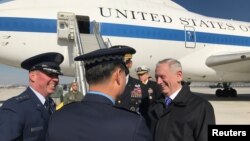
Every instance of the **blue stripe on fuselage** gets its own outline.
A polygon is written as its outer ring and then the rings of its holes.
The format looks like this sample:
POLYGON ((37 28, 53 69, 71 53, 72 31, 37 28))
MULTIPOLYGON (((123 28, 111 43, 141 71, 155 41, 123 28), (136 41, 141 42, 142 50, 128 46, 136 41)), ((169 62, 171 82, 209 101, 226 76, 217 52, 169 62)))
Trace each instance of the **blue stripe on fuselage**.
POLYGON ((57 21, 54 19, 44 19, 26 18, 25 18, 7 17, 0 17, 0 31, 12 31, 29 32, 41 32, 52 33, 56 33, 57 31, 57 21))
MULTIPOLYGON (((153 39, 164 40, 181 41, 185 41, 185 35, 183 30, 170 29, 162 28, 151 27, 141 26, 129 25, 109 23, 101 23, 101 34, 105 36, 112 36, 127 37, 136 38, 153 39)), ((10 31, 33 32, 57 33, 57 21, 54 19, 44 19, 28 18, 6 17, 0 17, 0 31, 10 31)), ((196 36, 196 42, 204 43, 219 44, 231 45, 250 46, 250 38, 248 37, 231 35, 219 34, 200 32, 195 32, 196 36)))
MULTIPOLYGON (((166 40, 181 41, 185 41, 185 35, 183 30, 168 29, 164 28, 148 27, 143 26, 125 25, 120 24, 102 23, 101 26, 101 31, 102 35, 113 36, 129 37, 138 38, 153 39, 166 40)), ((203 43, 220 44, 231 45, 250 46, 250 39, 249 37, 239 36, 220 34, 209 33, 201 32, 195 32, 196 36, 196 42, 203 43)))
POLYGON ((169 40, 184 41, 185 38, 184 31, 180 30, 169 29, 161 28, 150 27, 140 26, 128 25, 116 24, 106 23, 102 23, 101 26, 101 31, 102 35, 115 36, 127 37, 138 38, 152 39, 169 40))

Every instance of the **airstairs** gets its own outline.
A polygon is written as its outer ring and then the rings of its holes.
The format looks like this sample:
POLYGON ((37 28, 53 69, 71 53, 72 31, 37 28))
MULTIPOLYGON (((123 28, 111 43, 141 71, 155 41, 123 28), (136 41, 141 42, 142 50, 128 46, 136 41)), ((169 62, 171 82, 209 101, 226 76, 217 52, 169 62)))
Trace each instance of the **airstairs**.
POLYGON ((85 69, 82 61, 73 61, 76 56, 82 55, 85 53, 102 48, 107 48, 107 46, 99 32, 99 25, 98 23, 94 21, 91 24, 87 16, 78 16, 73 13, 65 12, 59 12, 57 16, 58 17, 57 24, 57 30, 58 40, 72 43, 73 50, 70 45, 69 47, 69 53, 72 52, 72 57, 74 58, 70 58, 68 59, 72 59, 72 63, 74 63, 75 69, 75 76, 76 80, 79 84, 79 89, 85 96, 87 89, 87 83, 84 76, 85 76, 85 69))

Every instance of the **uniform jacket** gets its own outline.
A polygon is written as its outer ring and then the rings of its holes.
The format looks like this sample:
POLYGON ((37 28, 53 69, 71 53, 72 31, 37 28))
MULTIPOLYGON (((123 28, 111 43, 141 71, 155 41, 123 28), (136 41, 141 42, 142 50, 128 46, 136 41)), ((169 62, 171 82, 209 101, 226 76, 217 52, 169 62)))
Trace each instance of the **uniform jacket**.
POLYGON ((183 85, 181 90, 173 101, 170 107, 166 108, 164 101, 164 99, 159 100, 150 106, 149 113, 151 129, 154 135, 154 140, 157 141, 207 141, 208 139, 207 134, 208 136, 208 125, 215 124, 215 117, 212 105, 207 101, 191 93, 189 86, 183 85))
POLYGON ((64 106, 65 105, 73 102, 77 102, 82 100, 83 98, 83 94, 82 93, 78 91, 79 92, 73 93, 72 91, 68 91, 70 92, 66 93, 63 99, 64 106))
POLYGON ((142 104, 146 106, 149 101, 148 94, 146 85, 144 85, 141 81, 134 78, 130 76, 129 77, 129 78, 124 91, 122 95, 118 99, 116 102, 116 104, 119 108, 120 107, 136 112, 142 112, 144 107, 145 106, 141 107, 142 104))
POLYGON ((112 102, 107 98, 101 95, 91 94, 87 93, 82 101, 78 103, 72 103, 65 106, 54 114, 51 117, 49 124, 47 136, 47 141, 103 141, 149 141, 152 139, 150 131, 147 128, 145 124, 145 120, 139 115, 133 112, 124 109, 120 109, 114 106, 112 102))
POLYGON ((44 141, 46 133, 48 121, 50 116, 48 112, 44 107, 43 105, 34 93, 30 88, 27 88, 23 93, 6 101, 2 106, 0 109, 0 140, 3 141, 44 141))
POLYGON ((159 99, 161 96, 161 89, 160 88, 155 81, 148 80, 147 84, 146 85, 149 96, 150 103, 151 103, 157 99, 159 99))
POLYGON ((140 106, 140 112, 145 119, 146 119, 148 127, 149 126, 150 126, 148 114, 146 113, 148 113, 148 109, 150 105, 151 104, 158 99, 162 98, 163 95, 161 95, 161 90, 159 86, 158 86, 156 82, 149 80, 148 81, 146 85, 145 83, 146 90, 146 94, 148 94, 148 96, 142 100, 142 102, 140 106))

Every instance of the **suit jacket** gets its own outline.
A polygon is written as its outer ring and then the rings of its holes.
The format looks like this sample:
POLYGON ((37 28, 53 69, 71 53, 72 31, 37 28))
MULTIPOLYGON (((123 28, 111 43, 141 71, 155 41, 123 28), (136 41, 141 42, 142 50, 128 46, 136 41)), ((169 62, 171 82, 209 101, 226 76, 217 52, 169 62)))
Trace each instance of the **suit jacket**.
POLYGON ((129 77, 129 78, 124 91, 122 95, 118 99, 116 102, 116 106, 124 108, 138 113, 141 112, 142 112, 146 109, 142 109, 145 108, 141 106, 142 104, 146 106, 149 101, 148 92, 146 85, 144 85, 141 81, 134 78, 130 76, 129 77))
POLYGON ((150 131, 146 127, 144 119, 139 115, 135 113, 122 109, 113 106, 113 103, 109 99, 105 97, 100 95, 92 94, 87 93, 84 98, 82 102, 72 103, 65 106, 54 114, 51 117, 49 124, 47 136, 47 141, 70 141, 68 140, 77 141, 150 141, 152 137, 150 131))
POLYGON ((0 109, 0 140, 3 141, 44 141, 46 133, 48 121, 50 116, 48 112, 34 93, 30 88, 27 88, 23 93, 6 101, 2 106, 0 109))
POLYGON ((193 94, 192 93, 188 85, 183 85, 181 90, 173 101, 170 107, 166 108, 164 101, 164 99, 160 99, 150 106, 149 110, 149 114, 151 126, 151 131, 153 132, 155 141, 195 141, 208 141, 208 125, 215 124, 215 117, 212 105, 208 101, 201 98, 193 94))

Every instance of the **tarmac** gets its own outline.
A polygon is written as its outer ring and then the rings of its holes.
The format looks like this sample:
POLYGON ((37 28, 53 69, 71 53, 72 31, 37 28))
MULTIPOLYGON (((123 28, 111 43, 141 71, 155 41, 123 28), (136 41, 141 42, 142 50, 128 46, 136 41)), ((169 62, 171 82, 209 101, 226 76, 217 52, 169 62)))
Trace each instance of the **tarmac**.
MULTIPOLYGON (((216 120, 216 124, 237 125, 239 124, 250 125, 250 88, 248 87, 240 87, 234 88, 238 91, 238 96, 236 97, 216 97, 214 93, 216 89, 212 89, 208 87, 191 87, 191 90, 197 94, 198 95, 208 100, 212 105, 214 109, 215 113, 216 120)), ((26 88, 0 88, 0 107, 4 101, 9 98, 17 95, 21 93, 26 88)))

